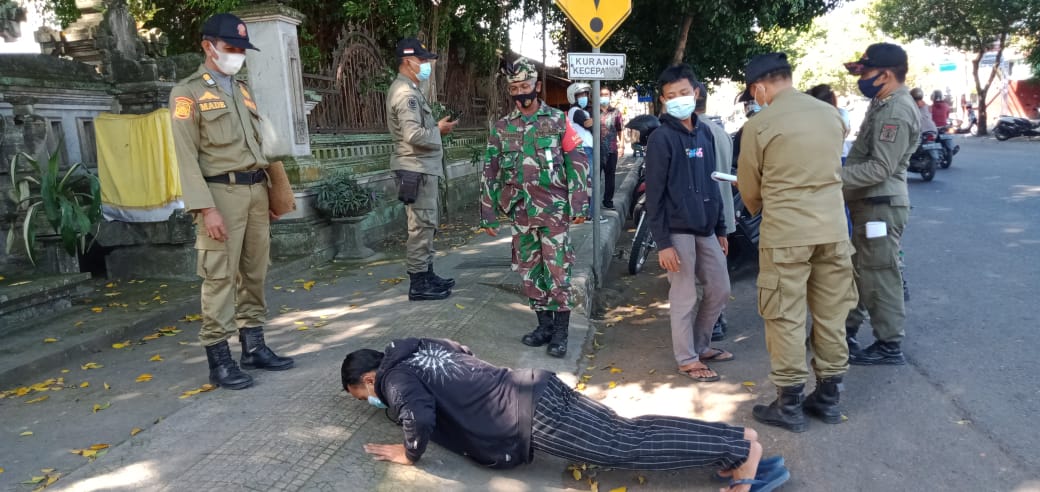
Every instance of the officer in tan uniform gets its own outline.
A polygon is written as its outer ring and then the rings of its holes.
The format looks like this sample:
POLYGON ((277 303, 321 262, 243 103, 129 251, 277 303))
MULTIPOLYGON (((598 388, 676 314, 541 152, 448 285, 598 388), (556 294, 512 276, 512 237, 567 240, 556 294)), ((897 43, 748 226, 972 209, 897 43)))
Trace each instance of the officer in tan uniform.
POLYGON ((260 119, 255 102, 246 84, 233 78, 244 62, 246 49, 257 49, 250 43, 246 25, 232 14, 216 14, 203 25, 201 45, 206 55, 204 65, 172 89, 170 99, 175 146, 182 184, 185 207, 194 214, 196 226, 197 272, 203 279, 201 291, 202 325, 199 336, 206 349, 211 383, 231 389, 242 389, 252 385, 253 379, 240 369, 232 357, 227 340, 237 331, 242 347, 242 367, 284 370, 293 367, 293 359, 278 356, 265 345, 262 326, 266 323, 265 280, 269 261, 271 213, 268 206, 267 160, 263 153, 260 119))
POLYGON ((848 370, 848 351, 845 338, 845 319, 857 300, 839 170, 846 126, 835 107, 796 90, 792 85, 791 68, 783 52, 755 56, 746 67, 746 90, 741 100, 753 100, 764 109, 744 125, 738 164, 738 188, 750 213, 762 212, 759 248, 758 309, 765 322, 766 341, 771 361, 770 379, 777 387, 778 398, 769 405, 756 405, 753 410, 755 420, 799 433, 807 429, 803 409, 831 424, 840 423, 839 396, 843 376, 848 370), (812 366, 817 382, 815 391, 803 400, 803 390, 808 377, 806 365, 806 306, 813 317, 811 336, 812 366))
POLYGON ((910 206, 906 178, 909 160, 920 141, 920 120, 918 110, 904 82, 908 69, 907 55, 900 46, 887 43, 870 45, 859 61, 845 64, 850 73, 861 76, 858 82, 860 91, 872 101, 841 173, 845 196, 853 226, 854 262, 861 305, 868 311, 876 342, 859 352, 854 336, 859 326, 864 320, 861 310, 852 310, 846 323, 849 337, 850 365, 901 365, 906 363, 901 348, 905 315, 902 277, 899 267, 900 240, 909 215, 910 206), (871 222, 881 223, 882 235, 868 238, 866 225, 871 222))
POLYGON ((386 103, 387 123, 394 145, 390 160, 390 169, 394 171, 399 190, 399 198, 406 206, 408 238, 406 243, 407 255, 407 269, 410 279, 409 300, 439 300, 449 297, 455 280, 438 277, 433 270, 434 247, 433 240, 438 225, 439 205, 439 180, 443 179, 441 136, 450 133, 457 123, 447 116, 438 121, 434 119, 431 109, 418 84, 430 78, 437 55, 430 52, 417 38, 405 38, 399 42, 396 51, 399 73, 387 92, 386 103))

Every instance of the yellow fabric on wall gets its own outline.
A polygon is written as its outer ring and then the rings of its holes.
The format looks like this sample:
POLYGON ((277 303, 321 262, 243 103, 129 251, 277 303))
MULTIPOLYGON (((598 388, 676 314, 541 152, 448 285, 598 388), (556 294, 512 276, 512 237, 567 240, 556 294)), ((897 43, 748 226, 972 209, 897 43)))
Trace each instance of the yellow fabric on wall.
POLYGON ((123 115, 103 113, 95 118, 95 132, 102 202, 110 206, 129 209, 148 209, 162 207, 181 197, 182 193, 174 146, 169 110, 165 108, 143 115, 123 115))

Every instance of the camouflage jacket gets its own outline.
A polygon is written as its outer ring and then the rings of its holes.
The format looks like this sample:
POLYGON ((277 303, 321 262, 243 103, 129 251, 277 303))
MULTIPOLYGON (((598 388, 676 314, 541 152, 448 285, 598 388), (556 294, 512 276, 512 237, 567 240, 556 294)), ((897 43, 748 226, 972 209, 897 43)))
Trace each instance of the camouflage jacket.
POLYGON ((524 116, 516 109, 493 125, 489 136, 482 179, 481 210, 481 227, 499 227, 498 212, 508 214, 519 226, 566 226, 572 217, 588 215, 588 159, 580 145, 568 153, 563 151, 561 144, 566 130, 566 114, 540 101, 540 107, 534 116, 524 116))

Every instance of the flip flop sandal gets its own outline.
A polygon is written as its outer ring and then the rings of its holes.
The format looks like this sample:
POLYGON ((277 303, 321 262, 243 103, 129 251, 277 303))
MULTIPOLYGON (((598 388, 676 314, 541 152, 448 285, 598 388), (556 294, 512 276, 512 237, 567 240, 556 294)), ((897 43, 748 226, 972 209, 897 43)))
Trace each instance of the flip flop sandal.
MULTIPOLYGON (((756 478, 764 477, 774 471, 776 468, 784 466, 785 462, 783 456, 778 455, 767 458, 762 458, 760 461, 756 470, 756 478)), ((728 476, 722 476, 717 470, 713 475, 713 480, 720 482, 726 482, 732 478, 728 476)))
POLYGON ((780 466, 762 478, 733 480, 729 481, 729 489, 739 485, 750 484, 750 492, 770 492, 776 489, 785 483, 790 479, 790 473, 785 467, 780 466))
POLYGON ((713 382, 718 381, 722 378, 718 373, 710 369, 706 364, 703 368, 693 368, 685 370, 679 368, 678 372, 696 381, 701 382, 713 382), (694 371, 710 371, 715 374, 712 376, 695 376, 691 373, 694 371))
POLYGON ((701 361, 706 362, 724 362, 733 360, 735 357, 735 355, 724 350, 712 347, 708 352, 712 352, 715 354, 709 357, 701 355, 697 358, 701 361))

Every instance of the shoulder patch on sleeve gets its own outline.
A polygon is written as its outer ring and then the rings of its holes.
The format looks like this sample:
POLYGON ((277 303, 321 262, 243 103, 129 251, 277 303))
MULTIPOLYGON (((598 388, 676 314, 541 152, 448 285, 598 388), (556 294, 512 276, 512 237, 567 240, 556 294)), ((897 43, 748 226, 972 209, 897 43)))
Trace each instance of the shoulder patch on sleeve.
POLYGON ((885 142, 895 142, 898 132, 898 125, 894 124, 883 124, 879 137, 879 140, 885 142))
POLYGON ((414 97, 409 97, 407 101, 407 105, 410 110, 417 111, 419 107, 418 100, 414 97))
POLYGON ((174 118, 184 120, 192 118, 194 102, 190 97, 175 97, 174 118))

